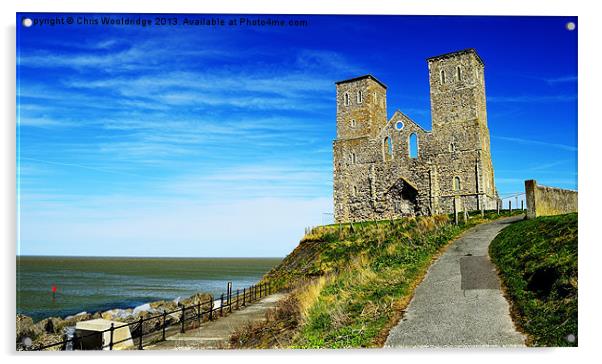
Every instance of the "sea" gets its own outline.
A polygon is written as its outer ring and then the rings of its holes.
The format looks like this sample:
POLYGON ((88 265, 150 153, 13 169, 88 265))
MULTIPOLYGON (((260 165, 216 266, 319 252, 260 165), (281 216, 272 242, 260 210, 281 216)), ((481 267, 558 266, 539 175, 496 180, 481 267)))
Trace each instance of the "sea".
POLYGON ((281 262, 282 258, 163 258, 129 257, 75 257, 17 256, 17 312, 31 317, 36 321, 50 316, 63 317, 83 312, 92 313, 117 308, 132 308, 150 302, 161 300, 175 300, 188 297, 198 292, 208 292, 216 297, 227 291, 227 282, 232 282, 234 292, 257 283, 264 274, 281 262))

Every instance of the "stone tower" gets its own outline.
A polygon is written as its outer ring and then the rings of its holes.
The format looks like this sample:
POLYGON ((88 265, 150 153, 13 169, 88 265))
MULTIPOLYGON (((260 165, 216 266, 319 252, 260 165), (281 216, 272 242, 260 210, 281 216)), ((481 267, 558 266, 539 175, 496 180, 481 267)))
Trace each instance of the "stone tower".
POLYGON ((493 209, 498 199, 494 183, 486 109, 484 63, 473 48, 428 58, 432 122, 432 131, 426 131, 401 111, 396 111, 391 118, 387 118, 386 86, 371 74, 336 82, 337 136, 333 144, 333 183, 335 221, 340 222, 387 218, 468 210, 493 209))
POLYGON ((342 81, 336 83, 337 103, 337 140, 352 139, 367 136, 374 137, 385 125, 387 121, 386 108, 386 86, 371 75, 367 75, 358 78, 342 81))
MULTIPOLYGON (((432 123, 431 156, 438 173, 443 172, 448 178, 440 179, 439 184, 441 195, 445 204, 446 196, 459 195, 463 200, 456 198, 456 203, 460 202, 467 206, 459 206, 460 210, 464 208, 473 210, 494 208, 497 195, 495 188, 487 120, 484 69, 484 63, 473 48, 432 57, 428 60, 432 123)), ((447 206, 443 211, 454 210, 447 198, 447 206)))
MULTIPOLYGON (((386 86, 371 75, 366 75, 359 77, 342 81, 336 83, 337 124, 337 138, 334 142, 334 189, 335 199, 341 202, 335 204, 335 215, 347 220, 358 214, 354 208, 362 204, 368 212, 372 210, 374 206, 361 203, 360 200, 368 199, 373 202, 372 195, 375 191, 369 179, 370 167, 375 161, 371 140, 375 139, 377 134, 384 128, 387 122, 386 105, 386 86)), ((362 215, 358 218, 366 219, 371 215, 362 215)))

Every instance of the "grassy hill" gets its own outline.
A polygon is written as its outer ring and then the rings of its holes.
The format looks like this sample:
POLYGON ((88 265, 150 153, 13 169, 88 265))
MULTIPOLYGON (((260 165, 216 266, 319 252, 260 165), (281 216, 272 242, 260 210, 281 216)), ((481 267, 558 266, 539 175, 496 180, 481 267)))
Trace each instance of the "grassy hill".
POLYGON ((485 221, 499 217, 490 211, 483 219, 477 212, 459 226, 453 225, 453 219, 446 215, 430 217, 406 218, 398 220, 324 226, 316 228, 304 236, 297 248, 284 259, 282 263, 267 274, 263 280, 282 290, 288 290, 292 293, 269 318, 268 322, 249 326, 234 335, 230 343, 236 347, 279 347, 324 348, 377 347, 383 344, 390 328, 397 323, 412 296, 414 290, 435 257, 451 241, 469 228, 485 221))
POLYGON ((514 321, 529 337, 528 344, 535 346, 577 346, 577 259, 578 253, 577 234, 578 220, 577 213, 556 216, 542 217, 513 224, 503 230, 494 240, 490 246, 490 256, 499 269, 508 297, 512 303, 512 312, 514 321), (574 335, 575 341, 566 340, 569 335, 574 335))

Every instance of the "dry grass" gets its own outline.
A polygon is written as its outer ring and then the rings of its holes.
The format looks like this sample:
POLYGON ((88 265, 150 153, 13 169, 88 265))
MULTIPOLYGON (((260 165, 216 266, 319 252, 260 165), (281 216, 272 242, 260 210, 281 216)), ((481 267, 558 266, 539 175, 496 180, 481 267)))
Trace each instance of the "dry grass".
POLYGON ((329 276, 322 276, 309 282, 295 290, 292 294, 296 298, 296 303, 302 319, 306 319, 309 313, 309 309, 313 306, 320 294, 322 290, 327 283, 332 280, 329 276))

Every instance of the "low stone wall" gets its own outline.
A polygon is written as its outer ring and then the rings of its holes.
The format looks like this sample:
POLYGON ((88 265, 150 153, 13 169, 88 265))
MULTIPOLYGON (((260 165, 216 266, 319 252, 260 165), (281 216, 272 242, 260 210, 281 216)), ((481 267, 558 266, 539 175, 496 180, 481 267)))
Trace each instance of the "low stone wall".
POLYGON ((558 215, 573 212, 577 212, 578 202, 578 192, 576 191, 544 186, 538 186, 536 180, 525 180, 525 186, 527 209, 527 218, 533 218, 543 216, 558 215))

